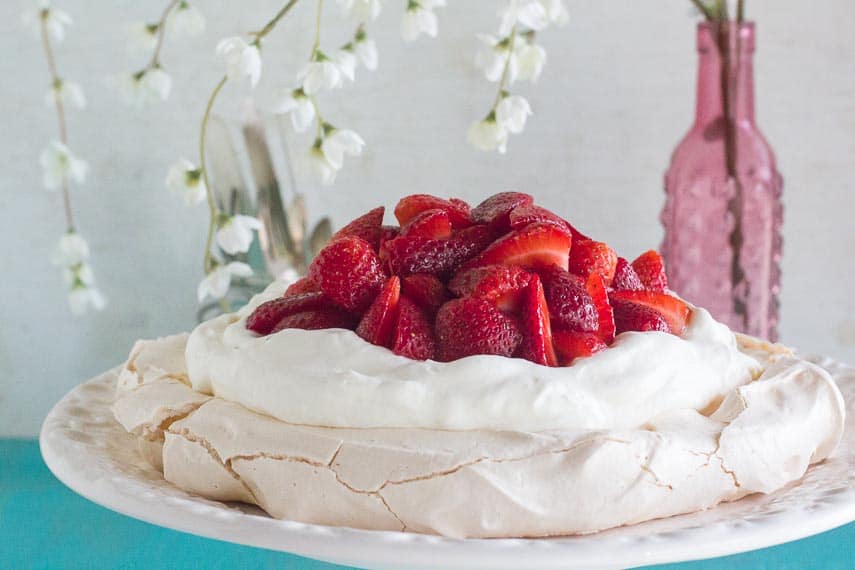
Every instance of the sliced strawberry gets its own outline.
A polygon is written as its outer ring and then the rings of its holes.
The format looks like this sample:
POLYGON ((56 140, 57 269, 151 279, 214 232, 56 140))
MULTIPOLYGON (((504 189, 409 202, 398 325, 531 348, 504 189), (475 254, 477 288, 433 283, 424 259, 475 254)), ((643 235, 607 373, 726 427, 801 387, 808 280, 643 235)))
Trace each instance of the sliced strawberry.
POLYGON ((446 362, 477 354, 492 354, 510 357, 515 351, 523 338, 516 322, 499 311, 491 302, 481 298, 467 297, 450 301, 441 307, 436 318, 437 360, 446 362))
POLYGON ((636 272, 626 259, 618 256, 614 277, 611 284, 612 289, 617 290, 642 290, 645 288, 636 272))
POLYGON ((370 211, 362 216, 355 219, 335 233, 332 237, 332 241, 342 237, 353 236, 361 238, 372 246, 376 251, 379 247, 382 231, 382 224, 385 208, 381 206, 370 211))
POLYGON ((663 316, 657 311, 651 308, 637 303, 612 297, 612 302, 617 334, 630 331, 646 332, 651 331, 659 331, 669 333, 673 332, 663 316))
POLYGON ((430 317, 433 317, 441 306, 448 300, 448 293, 444 284, 435 275, 420 273, 404 277, 401 284, 403 294, 420 306, 430 317))
POLYGON ((286 316, 301 312, 323 308, 331 305, 330 301, 321 292, 310 292, 296 295, 288 295, 265 302, 260 305, 247 317, 246 328, 262 335, 268 334, 286 316))
POLYGON ((452 233, 452 228, 449 215, 447 211, 439 209, 434 209, 422 212, 411 218, 401 230, 400 235, 410 237, 415 236, 433 239, 448 239, 452 233))
POLYGON ((399 303, 399 308, 393 340, 392 349, 395 354, 418 360, 428 360, 434 357, 436 345, 434 334, 430 321, 422 309, 415 303, 403 295, 399 303))
POLYGON ((472 209, 471 215, 473 222, 481 224, 489 224, 506 232, 510 227, 509 216, 512 210, 520 206, 528 205, 533 203, 533 197, 527 194, 515 192, 503 192, 494 195, 488 198, 472 209))
POLYGON ((599 273, 593 272, 589 276, 586 282, 586 289, 592 300, 597 310, 598 318, 598 335, 608 344, 613 340, 615 335, 615 323, 613 311, 609 301, 608 295, 603 278, 599 273))
POLYGON ((613 249, 604 243, 591 240, 575 242, 569 253, 568 270, 572 273, 586 278, 593 272, 599 273, 603 278, 607 286, 611 284, 614 276, 617 262, 617 255, 613 249))
POLYGON ((680 299, 667 293, 648 291, 616 291, 611 294, 612 301, 616 299, 631 302, 648 307, 660 313, 668 324, 673 334, 681 336, 686 329, 691 311, 688 305, 680 299))
POLYGON ((553 326, 569 330, 593 332, 597 331, 599 327, 599 312, 586 287, 586 283, 580 277, 573 275, 558 267, 552 267, 540 272, 553 326))
POLYGON ((665 292, 668 286, 667 277, 665 271, 664 262, 660 254, 654 250, 649 250, 641 255, 632 262, 632 267, 638 275, 645 288, 652 291, 665 292))
POLYGON ((471 207, 468 203, 463 200, 456 198, 450 198, 449 201, 456 209, 460 214, 465 214, 465 218, 471 222, 471 207))
POLYGON ((548 308, 540 279, 535 274, 531 279, 529 286, 525 289, 521 317, 521 324, 523 339, 517 354, 520 357, 545 366, 557 366, 557 360, 553 345, 552 334, 548 308))
POLYGON ((307 277, 303 277, 290 285, 286 290, 283 296, 295 295, 303 293, 314 292, 320 291, 319 286, 307 277))
POLYGON ((524 292, 531 282, 533 275, 517 266, 490 265, 461 271, 456 274, 449 283, 449 289, 456 295, 460 297, 470 296, 484 298, 496 304, 499 309, 506 312, 515 312, 522 302, 524 292))
POLYGON ((356 319, 352 314, 337 308, 330 307, 323 309, 305 311, 292 314, 285 317, 272 329, 271 334, 278 332, 285 329, 294 329, 315 330, 337 328, 352 330, 356 323, 356 319))
POLYGON ((481 251, 492 239, 492 232, 486 226, 475 226, 460 231, 448 240, 433 240, 429 238, 401 236, 384 243, 380 253, 381 257, 393 273, 404 276, 415 273, 426 273, 444 276, 451 274, 457 267, 481 251))
POLYGON ((540 222, 545 223, 551 223, 563 228, 568 228, 567 222, 551 211, 531 203, 518 206, 509 213, 509 223, 511 229, 520 229, 532 223, 540 222))
POLYGON ((384 225, 381 228, 381 232, 379 244, 381 249, 384 243, 393 239, 398 236, 400 232, 400 228, 398 226, 384 225))
POLYGON ((570 365, 575 358, 590 356, 607 348, 606 344, 596 333, 562 330, 553 330, 553 341, 555 350, 559 358, 560 363, 565 366, 570 365))
POLYGON ((566 269, 572 239, 569 232, 549 223, 535 223, 509 233, 494 242, 478 256, 467 264, 467 268, 496 264, 515 265, 530 269, 544 268, 553 265, 566 269))
POLYGON ((403 226, 418 214, 427 210, 440 209, 447 212, 451 223, 454 228, 464 228, 471 225, 470 213, 467 203, 458 200, 454 202, 430 195, 424 194, 415 194, 402 198, 397 204, 394 212, 399 224, 403 226))
POLYGON ((391 346, 393 328, 397 317, 397 312, 401 286, 400 277, 394 276, 387 280, 380 292, 362 318, 356 330, 357 335, 369 342, 376 345, 387 347, 391 346))
POLYGON ((309 278, 318 284, 321 290, 336 304, 349 311, 360 312, 366 309, 377 295, 386 279, 378 256, 367 242, 358 237, 348 236, 334 241, 321 250, 309 267, 309 278))

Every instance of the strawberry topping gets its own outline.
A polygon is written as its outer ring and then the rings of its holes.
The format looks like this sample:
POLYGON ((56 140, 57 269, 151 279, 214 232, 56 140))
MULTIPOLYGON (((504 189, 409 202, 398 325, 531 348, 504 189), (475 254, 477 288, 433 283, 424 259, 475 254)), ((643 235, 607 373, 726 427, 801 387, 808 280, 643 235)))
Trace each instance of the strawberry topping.
POLYGON ((418 194, 401 198, 394 211, 400 226, 382 226, 384 208, 376 208, 343 227, 311 263, 307 276, 292 284, 283 296, 260 304, 247 318, 245 327, 262 336, 290 328, 311 329, 348 328, 368 342, 414 360, 450 361, 478 354, 523 358, 542 366, 570 366, 574 360, 607 349, 617 334, 633 331, 684 334, 692 311, 686 303, 668 292, 662 256, 651 250, 630 263, 606 244, 586 237, 557 214, 533 203, 531 195, 508 191, 488 198, 472 209, 465 201, 418 194))

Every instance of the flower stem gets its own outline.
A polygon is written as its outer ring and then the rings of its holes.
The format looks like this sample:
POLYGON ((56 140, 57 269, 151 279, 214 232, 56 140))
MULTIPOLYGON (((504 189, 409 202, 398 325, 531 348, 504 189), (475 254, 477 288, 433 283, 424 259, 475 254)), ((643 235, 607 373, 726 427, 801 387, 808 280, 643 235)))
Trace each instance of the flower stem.
POLYGON ((707 5, 706 5, 700 0, 691 0, 692 3, 705 18, 709 21, 715 20, 713 14, 707 5))
POLYGON ((170 0, 162 14, 162 15, 157 25, 157 38, 152 57, 145 69, 152 69, 160 67, 159 57, 165 37, 165 30, 167 19, 171 12, 178 4, 180 0, 170 0))
MULTIPOLYGON (((199 143, 199 155, 200 173, 206 188, 207 202, 209 210, 209 224, 206 241, 203 265, 204 274, 209 274, 217 265, 212 253, 213 242, 218 222, 218 211, 211 185, 209 181, 206 159, 206 142, 207 128, 215 101, 228 80, 228 75, 222 77, 215 87, 209 98, 201 121, 199 143)), ((252 34, 255 38, 257 44, 276 27, 279 22, 296 4, 300 0, 289 0, 261 30, 252 34)))
POLYGON ((315 34, 313 45, 312 47, 310 59, 313 57, 319 48, 321 27, 322 14, 323 0, 318 0, 316 11, 315 34))
POLYGON ((499 82, 497 94, 492 109, 494 110, 501 101, 504 95, 506 86, 508 79, 510 66, 513 56, 514 47, 517 34, 517 29, 515 25, 508 36, 507 55, 499 82))
POLYGON ((214 89, 209 99, 204 112, 201 123, 199 146, 200 160, 200 170, 203 182, 205 184, 210 217, 203 264, 205 275, 215 268, 214 260, 212 254, 213 239, 216 228, 218 216, 217 208, 214 197, 213 190, 209 182, 208 173, 206 162, 206 140, 207 128, 215 100, 228 80, 228 76, 223 76, 214 89))
POLYGON ((289 0, 271 20, 259 31, 251 34, 255 36, 256 40, 260 40, 272 31, 278 23, 292 8, 299 0, 289 0))
MULTIPOLYGON (((61 79, 58 74, 56 63, 47 27, 47 14, 42 14, 40 21, 41 38, 47 61, 51 79, 59 129, 59 135, 61 143, 67 147, 67 130, 64 106, 62 102, 60 91, 61 85, 61 79)), ((70 192, 68 178, 65 172, 62 178, 62 192, 65 218, 68 232, 74 231, 74 225, 73 216, 70 198, 70 192)))
POLYGON ((318 105, 316 100, 314 96, 309 96, 309 99, 313 107, 315 112, 316 122, 316 138, 322 138, 323 132, 323 127, 324 121, 322 116, 318 105))

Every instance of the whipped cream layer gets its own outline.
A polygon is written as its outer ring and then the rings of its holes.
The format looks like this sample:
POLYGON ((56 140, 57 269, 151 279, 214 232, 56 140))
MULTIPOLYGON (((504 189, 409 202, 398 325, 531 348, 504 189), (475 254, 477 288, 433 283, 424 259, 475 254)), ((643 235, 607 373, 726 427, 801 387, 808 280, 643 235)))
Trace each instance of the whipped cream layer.
POLYGON ((336 329, 309 331, 290 329, 262 338, 245 328, 245 319, 258 304, 281 295, 287 284, 276 282, 235 315, 224 315, 199 325, 190 336, 185 354, 193 390, 215 395, 289 423, 336 427, 367 428, 390 427, 460 430, 477 429, 508 429, 524 431, 563 429, 620 429, 641 427, 658 415, 676 409, 710 410, 735 388, 749 382, 761 372, 760 362, 738 350, 734 334, 702 309, 693 308, 689 326, 682 338, 659 332, 621 333, 610 348, 588 358, 577 359, 571 367, 549 368, 523 360, 481 354, 448 363, 414 361, 364 341, 351 331, 336 329))

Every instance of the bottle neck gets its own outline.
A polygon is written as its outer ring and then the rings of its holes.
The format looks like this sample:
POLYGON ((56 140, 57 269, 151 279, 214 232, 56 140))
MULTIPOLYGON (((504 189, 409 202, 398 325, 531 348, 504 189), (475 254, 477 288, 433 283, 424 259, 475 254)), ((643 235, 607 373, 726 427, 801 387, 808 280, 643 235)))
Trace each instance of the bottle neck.
POLYGON ((754 29, 753 23, 730 23, 718 24, 705 22, 698 25, 697 44, 699 55, 696 110, 696 124, 707 124, 724 117, 726 105, 729 110, 728 114, 736 121, 754 123, 754 96, 753 73, 754 29))

